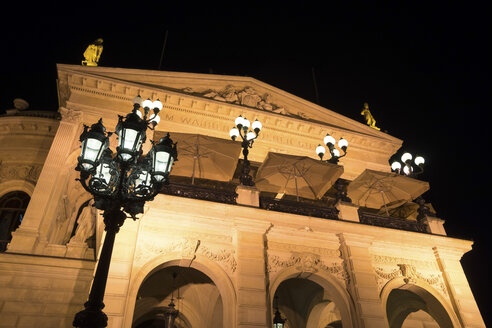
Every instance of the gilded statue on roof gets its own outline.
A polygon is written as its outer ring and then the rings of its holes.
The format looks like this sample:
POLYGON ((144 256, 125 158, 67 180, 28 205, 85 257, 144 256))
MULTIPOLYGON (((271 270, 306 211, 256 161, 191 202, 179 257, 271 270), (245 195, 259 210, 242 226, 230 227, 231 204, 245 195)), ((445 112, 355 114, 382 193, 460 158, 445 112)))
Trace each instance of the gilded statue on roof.
POLYGON ((377 130, 380 130, 380 128, 376 127, 376 121, 370 112, 368 103, 364 103, 364 105, 361 115, 363 115, 367 125, 377 130))
POLYGON ((99 38, 89 45, 83 54, 85 60, 82 61, 82 65, 87 66, 98 66, 98 62, 100 58, 101 54, 103 50, 103 38, 99 38))

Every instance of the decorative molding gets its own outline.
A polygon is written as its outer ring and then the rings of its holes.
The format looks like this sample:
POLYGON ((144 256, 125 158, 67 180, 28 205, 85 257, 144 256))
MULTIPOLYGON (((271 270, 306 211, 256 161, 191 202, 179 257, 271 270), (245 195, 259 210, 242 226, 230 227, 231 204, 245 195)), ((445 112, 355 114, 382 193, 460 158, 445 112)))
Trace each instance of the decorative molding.
POLYGON ((235 256, 235 250, 231 248, 221 248, 202 244, 200 240, 184 239, 180 240, 176 240, 170 243, 164 245, 159 241, 149 241, 144 239, 141 244, 137 244, 137 249, 135 257, 135 261, 139 263, 145 262, 151 258, 161 254, 179 253, 182 259, 195 259, 196 255, 201 255, 219 264, 223 269, 231 274, 235 272, 237 267, 237 262, 235 256))
POLYGON ((271 250, 278 250, 291 252, 304 253, 309 253, 318 254, 324 257, 332 257, 339 258, 341 257, 341 253, 339 249, 331 249, 327 248, 315 247, 300 245, 283 243, 271 241, 268 241, 268 248, 271 250))
POLYGON ((342 263, 334 261, 330 263, 328 263, 321 259, 319 255, 306 252, 301 253, 291 253, 291 256, 283 257, 276 255, 268 255, 268 262, 267 269, 269 273, 274 273, 285 268, 294 267, 301 272, 315 273, 321 270, 327 272, 345 283, 348 283, 348 274, 342 263))
POLYGON ((72 123, 79 123, 81 122, 83 117, 83 113, 80 111, 75 110, 64 107, 60 107, 59 110, 62 117, 62 121, 72 123))
POLYGON ((294 112, 274 103, 272 99, 272 95, 268 93, 261 94, 251 86, 247 86, 243 88, 237 88, 232 85, 228 85, 223 89, 218 91, 214 89, 210 89, 202 92, 196 92, 190 87, 183 88, 182 91, 191 95, 202 97, 224 102, 258 109, 280 114, 305 119, 309 117, 303 112, 294 112))
POLYGON ((0 181, 5 180, 26 180, 35 184, 39 177, 42 169, 42 165, 21 165, 12 163, 4 164, 0 160, 0 181))
POLYGON ((420 261, 415 261, 399 258, 395 258, 384 256, 380 256, 378 259, 377 265, 373 267, 377 277, 377 281, 379 292, 383 289, 386 284, 391 280, 402 276, 405 284, 415 284, 420 280, 432 286, 441 293, 444 297, 449 298, 449 296, 441 272, 439 272, 436 265, 430 262, 420 261), (408 262, 423 264, 419 271, 416 265, 408 262))

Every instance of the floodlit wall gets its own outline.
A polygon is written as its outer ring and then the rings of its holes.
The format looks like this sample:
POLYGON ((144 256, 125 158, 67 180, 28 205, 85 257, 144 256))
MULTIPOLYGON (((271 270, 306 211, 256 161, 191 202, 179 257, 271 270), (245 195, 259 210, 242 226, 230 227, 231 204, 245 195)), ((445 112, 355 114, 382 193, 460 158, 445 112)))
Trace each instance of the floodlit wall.
MULTIPOLYGON (((146 204, 145 212, 138 221, 127 220, 116 237, 105 298, 105 312, 109 317, 109 327, 130 327, 145 310, 134 311, 140 288, 153 274, 171 267, 193 268, 207 276, 220 294, 222 307, 218 312, 225 327, 271 327, 274 296, 282 283, 290 279, 305 279, 322 292, 312 302, 311 315, 303 319, 310 327, 341 321, 343 327, 388 327, 390 318, 415 309, 407 306, 388 312, 388 300, 392 290, 402 290, 414 293, 423 300, 430 294, 454 327, 485 327, 459 261, 462 255, 471 249, 471 242, 447 237, 439 219, 428 217, 430 233, 421 233, 360 224, 356 205, 339 202, 339 221, 265 210, 257 207, 258 191, 250 188, 239 188, 239 204, 233 205, 161 194, 146 204)), ((344 179, 352 180, 366 168, 389 171, 387 160, 402 145, 399 140, 250 78, 58 65, 61 121, 46 129, 51 139, 40 145, 32 143, 32 149, 40 149, 34 162, 41 161, 35 180, 27 177, 0 180, 4 190, 24 190, 32 197, 22 224, 14 233, 6 253, 0 253, 0 327, 59 327, 70 327, 74 314, 81 310, 87 297, 98 251, 104 236, 100 212, 96 217, 96 237, 92 245, 70 241, 78 214, 90 197, 76 182, 75 167, 82 125, 95 123, 101 116, 108 130, 116 125, 117 114, 123 115, 131 109, 131 99, 136 95, 161 99, 165 107, 158 130, 205 134, 226 139, 233 120, 240 114, 259 118, 264 128, 251 153, 252 161, 260 163, 269 151, 315 157, 314 148, 327 132, 346 138, 350 143, 349 154, 343 158, 344 179), (257 108, 206 96, 204 89, 224 89, 229 83, 240 88, 251 85, 258 90, 271 93, 275 107, 257 108)), ((177 303, 182 314, 181 325, 188 328, 194 322, 192 301, 182 300, 177 303)), ((431 322, 428 316, 418 313, 408 318, 407 326, 421 320, 431 322)), ((149 312, 154 304, 166 304, 170 295, 160 295, 159 302, 149 301, 149 312)), ((11 130, 3 128, 1 138, 10 138, 11 130)), ((1 117, 0 121, 14 126, 14 119, 1 117)), ((2 159, 7 151, 1 148, 2 159)))

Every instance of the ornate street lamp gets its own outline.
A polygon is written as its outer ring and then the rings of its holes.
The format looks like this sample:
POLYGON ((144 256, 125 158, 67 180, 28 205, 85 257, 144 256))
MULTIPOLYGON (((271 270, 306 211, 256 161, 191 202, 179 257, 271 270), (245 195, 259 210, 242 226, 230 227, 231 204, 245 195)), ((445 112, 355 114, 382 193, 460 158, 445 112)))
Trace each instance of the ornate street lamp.
MULTIPOLYGON (((337 164, 340 158, 345 156, 347 151, 348 143, 346 139, 342 138, 338 141, 338 147, 343 151, 343 155, 340 155, 340 151, 335 148, 336 140, 332 136, 327 133, 323 140, 324 144, 327 146, 331 157, 325 161, 333 164, 337 164)), ((316 148, 316 153, 322 161, 325 153, 326 152, 325 147, 320 144, 316 148)))
POLYGON ((75 170, 80 171, 80 181, 85 190, 94 196, 94 206, 103 212, 106 234, 88 300, 84 305, 85 309, 75 315, 73 326, 81 328, 107 327, 107 316, 102 310, 104 306, 103 299, 105 291, 111 257, 116 234, 128 216, 137 220, 136 214, 143 213, 144 203, 153 199, 159 192, 166 182, 171 169, 173 161, 177 160, 176 144, 173 143, 168 134, 152 147, 148 155, 142 156, 141 146, 145 141, 147 128, 154 129, 159 120, 158 114, 162 107, 162 103, 157 100, 153 102, 149 99, 144 101, 138 96, 133 100, 134 106, 132 112, 125 117, 120 116, 116 129, 119 140, 116 155, 109 148, 109 137, 113 134, 106 131, 101 119, 90 127, 84 125, 84 130, 80 137, 81 145, 81 154, 78 158, 78 164, 75 170), (149 115, 152 107, 153 113, 149 115))
POLYGON ((230 131, 230 136, 232 140, 236 140, 237 137, 240 136, 242 140, 242 146, 243 150, 244 162, 240 179, 241 184, 248 186, 254 186, 253 180, 250 174, 250 163, 247 157, 249 153, 248 148, 252 148, 255 139, 257 138, 262 127, 262 124, 256 119, 251 125, 252 130, 249 130, 250 126, 250 122, 245 118, 240 115, 235 121, 235 126, 230 131))
POLYGON ((422 156, 417 156, 414 160, 414 165, 412 165, 412 160, 413 156, 407 152, 402 155, 401 160, 402 163, 395 161, 391 164, 391 168, 393 172, 404 175, 412 177, 416 176, 423 173, 423 164, 426 162, 422 156), (418 168, 418 171, 415 170, 414 167, 418 168), (403 167, 402 165, 403 162, 403 167))

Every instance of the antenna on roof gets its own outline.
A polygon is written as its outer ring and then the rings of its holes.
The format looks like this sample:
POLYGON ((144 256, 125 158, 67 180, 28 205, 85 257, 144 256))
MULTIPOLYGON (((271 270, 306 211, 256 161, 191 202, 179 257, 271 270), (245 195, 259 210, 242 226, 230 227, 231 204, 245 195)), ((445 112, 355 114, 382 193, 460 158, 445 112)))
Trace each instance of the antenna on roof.
POLYGON ((161 70, 162 63, 164 55, 166 45, 168 36, 168 30, 166 30, 165 35, 165 36, 162 49, 160 60, 158 68, 158 70, 161 70))
POLYGON ((316 80, 315 71, 313 66, 312 69, 312 75, 314 87, 316 99, 317 104, 319 105, 319 97, 317 85, 316 80))

